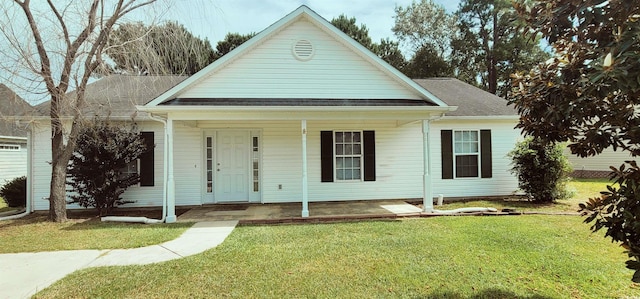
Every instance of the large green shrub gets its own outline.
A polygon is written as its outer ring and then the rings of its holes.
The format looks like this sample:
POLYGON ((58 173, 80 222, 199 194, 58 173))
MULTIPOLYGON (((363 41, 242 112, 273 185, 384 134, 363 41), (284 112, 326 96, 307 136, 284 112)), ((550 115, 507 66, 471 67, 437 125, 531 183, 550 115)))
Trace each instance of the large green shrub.
POLYGON ((74 193, 70 195, 71 201, 68 203, 77 203, 83 207, 95 207, 100 216, 108 213, 113 207, 127 203, 121 196, 128 187, 139 182, 139 175, 135 173, 128 174, 123 172, 130 163, 135 163, 140 156, 145 152, 145 145, 136 129, 111 124, 107 121, 98 120, 86 125, 80 133, 75 151, 70 161, 68 169, 68 184, 74 193))
POLYGON ((588 202, 579 205, 583 216, 587 216, 584 223, 595 222, 590 229, 596 231, 606 227, 605 237, 611 237, 612 241, 620 242, 625 249, 630 259, 626 263, 628 268, 634 270, 633 281, 640 284, 640 169, 635 161, 627 161, 628 168, 624 164, 618 169, 612 167, 611 179, 615 183, 611 186, 607 186, 608 191, 601 192, 601 197, 595 198, 590 198, 588 202), (614 187, 616 184, 620 187, 617 189, 614 187))
POLYGON ((17 177, 3 185, 0 189, 0 195, 4 200, 9 207, 26 207, 26 182, 27 180, 25 176, 17 177))
POLYGON ((563 147, 558 144, 547 144, 530 137, 516 144, 515 149, 508 154, 512 161, 512 167, 511 172, 517 175, 519 187, 525 192, 531 201, 538 202, 551 202, 568 198, 572 195, 566 186, 569 179, 569 175, 572 170, 570 165, 563 153, 563 147))

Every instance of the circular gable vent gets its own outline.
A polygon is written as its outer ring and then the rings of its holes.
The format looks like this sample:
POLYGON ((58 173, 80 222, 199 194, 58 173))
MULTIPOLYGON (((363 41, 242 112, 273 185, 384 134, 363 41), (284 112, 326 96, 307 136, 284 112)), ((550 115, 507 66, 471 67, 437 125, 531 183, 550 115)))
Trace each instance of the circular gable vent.
POLYGON ((310 41, 305 39, 300 39, 302 40, 298 40, 293 46, 293 49, 292 49, 294 57, 299 60, 304 61, 310 60, 313 57, 314 53, 314 49, 313 45, 310 41))

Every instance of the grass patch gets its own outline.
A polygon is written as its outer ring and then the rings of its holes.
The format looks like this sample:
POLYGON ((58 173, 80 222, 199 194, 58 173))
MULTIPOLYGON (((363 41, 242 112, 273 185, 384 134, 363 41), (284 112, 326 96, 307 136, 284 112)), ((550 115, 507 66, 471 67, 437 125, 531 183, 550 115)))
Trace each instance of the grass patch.
POLYGON ((446 203, 441 207, 434 207, 437 209, 454 209, 464 207, 493 207, 499 210, 506 208, 514 208, 518 211, 525 212, 577 212, 579 209, 578 203, 586 202, 589 198, 599 196, 601 191, 606 190, 606 186, 610 183, 608 179, 605 178, 601 179, 573 179, 568 185, 575 193, 573 197, 569 199, 559 201, 555 203, 548 203, 544 204, 534 203, 524 200, 501 199, 491 200, 469 200, 457 202, 446 203))
POLYGON ((630 281, 632 272, 624 267, 625 256, 620 248, 597 234, 590 233, 580 217, 535 215, 511 217, 449 217, 348 223, 280 226, 239 226, 223 244, 202 254, 164 263, 144 266, 108 267, 87 269, 74 273, 37 294, 35 298, 133 298, 203 298, 207 297, 328 298, 386 298, 606 298, 640 295, 640 287, 630 281))
POLYGON ((30 252, 64 250, 93 249, 132 248, 162 243, 174 239, 184 232, 192 223, 158 224, 154 225, 124 223, 101 222, 99 218, 72 219, 64 223, 55 223, 47 221, 47 217, 42 215, 32 215, 24 218, 0 222, 0 249, 0 253, 30 252))

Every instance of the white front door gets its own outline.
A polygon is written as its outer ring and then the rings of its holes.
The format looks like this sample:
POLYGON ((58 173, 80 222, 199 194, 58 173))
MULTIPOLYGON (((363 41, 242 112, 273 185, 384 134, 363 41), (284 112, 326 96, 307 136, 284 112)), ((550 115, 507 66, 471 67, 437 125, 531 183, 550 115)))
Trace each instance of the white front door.
POLYGON ((214 170, 215 168, 215 180, 214 189, 216 202, 245 202, 249 201, 250 164, 249 162, 250 144, 249 131, 230 131, 222 130, 217 132, 216 137, 216 156, 214 170))

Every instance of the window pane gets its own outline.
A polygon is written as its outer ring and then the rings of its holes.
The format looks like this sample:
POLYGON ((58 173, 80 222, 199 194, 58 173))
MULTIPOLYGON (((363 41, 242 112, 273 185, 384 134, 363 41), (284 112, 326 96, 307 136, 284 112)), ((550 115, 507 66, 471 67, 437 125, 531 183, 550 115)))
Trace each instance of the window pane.
POLYGON ((344 178, 345 180, 349 180, 353 179, 352 172, 351 170, 345 170, 344 173, 344 178))
POLYGON ((336 173, 337 180, 344 180, 344 170, 337 170, 336 173))
POLYGON ((354 171, 353 169, 353 179, 361 179, 360 171, 359 169, 355 169, 354 171))
POLYGON ((212 162, 211 160, 207 160, 207 170, 211 170, 212 168, 212 162))
POLYGON ((460 155, 456 157, 456 177, 478 177, 478 155, 460 155))
POLYGON ((343 149, 343 145, 341 144, 337 144, 335 145, 336 149, 336 155, 343 155, 344 153, 343 149))
POLYGON ((344 135, 344 142, 348 142, 348 143, 352 142, 352 133, 350 132, 345 132, 344 135))
POLYGON ((344 158, 344 168, 348 168, 347 169, 352 167, 353 158, 344 158))
POLYGON ((464 140, 462 138, 463 132, 461 131, 455 131, 454 135, 455 141, 460 141, 464 140))
POLYGON ((346 158, 336 158, 336 169, 340 169, 344 168, 344 159, 346 158))
POLYGON ((354 168, 360 168, 361 163, 360 165, 361 158, 353 158, 353 164, 352 164, 354 168))
POLYGON ((360 144, 356 144, 358 145, 354 145, 353 150, 353 154, 356 155, 360 155, 361 153, 361 148, 360 144))
POLYGON ((343 141, 343 133, 341 132, 337 132, 335 133, 336 143, 342 143, 343 141))
POLYGON ((212 158, 212 149, 208 148, 210 149, 207 149, 207 158, 210 159, 212 158))
POLYGON ((470 149, 469 153, 477 153, 478 151, 478 144, 476 141, 475 143, 471 143, 470 145, 470 149))
POLYGON ((353 132, 353 142, 358 143, 360 143, 361 139, 361 133, 359 132, 353 132))
POLYGON ((206 139, 207 147, 211 147, 212 145, 212 139, 211 137, 207 137, 206 139))
POLYGON ((353 151, 352 152, 352 147, 354 147, 350 144, 346 144, 344 145, 345 149, 344 154, 347 155, 351 155, 353 151))

